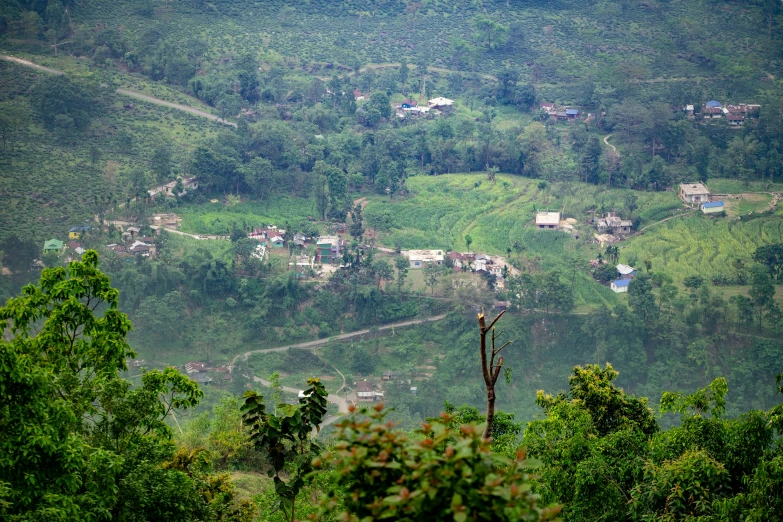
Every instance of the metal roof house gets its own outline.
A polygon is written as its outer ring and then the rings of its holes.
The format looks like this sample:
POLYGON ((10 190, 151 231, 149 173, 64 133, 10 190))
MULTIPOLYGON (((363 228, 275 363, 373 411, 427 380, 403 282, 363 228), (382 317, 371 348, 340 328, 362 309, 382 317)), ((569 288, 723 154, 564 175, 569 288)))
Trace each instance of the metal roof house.
POLYGON ((633 277, 637 274, 637 270, 634 268, 628 265, 622 264, 618 264, 616 267, 617 271, 623 276, 629 276, 633 277))
POLYGON ((725 211, 725 206, 723 201, 715 201, 713 202, 706 202, 701 204, 701 211, 705 214, 719 213, 725 211))
POLYGON ((50 253, 54 253, 58 254, 62 253, 64 245, 63 241, 55 239, 50 239, 44 243, 43 252, 45 254, 50 253))
POLYGON ((431 264, 442 265, 444 260, 444 252, 441 250, 411 250, 402 253, 409 261, 411 268, 421 268, 426 264, 431 264))
POLYGON ((715 100, 710 100, 704 105, 709 108, 718 108, 722 107, 722 105, 719 101, 715 100))
POLYGON ((632 279, 622 279, 616 280, 611 282, 610 286, 612 290, 616 293, 624 293, 628 292, 628 287, 632 279))

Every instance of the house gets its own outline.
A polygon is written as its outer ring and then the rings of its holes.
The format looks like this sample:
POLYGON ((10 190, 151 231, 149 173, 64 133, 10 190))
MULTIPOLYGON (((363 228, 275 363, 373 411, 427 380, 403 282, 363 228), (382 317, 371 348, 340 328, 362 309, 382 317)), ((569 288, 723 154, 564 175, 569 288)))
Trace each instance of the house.
POLYGON ((719 101, 715 100, 711 100, 707 102, 706 102, 705 106, 708 108, 713 109, 718 108, 722 108, 722 104, 719 101))
POLYGON ((361 101, 366 99, 366 96, 363 94, 357 89, 355 89, 353 93, 356 102, 357 101, 361 101))
POLYGON ((80 257, 85 251, 81 244, 75 241, 70 241, 66 243, 66 246, 76 254, 80 257))
POLYGON ((284 239, 278 235, 273 235, 273 236, 269 238, 270 243, 273 248, 280 248, 284 246, 284 239))
POLYGON ((623 220, 614 212, 609 212, 601 218, 594 220, 596 227, 599 232, 604 232, 611 228, 613 235, 619 236, 630 234, 633 223, 631 220, 623 220))
POLYGON ((559 111, 555 112, 555 118, 559 121, 566 121, 568 118, 568 114, 564 111, 559 111))
POLYGON ((410 250, 402 253, 409 261, 411 268, 421 268, 426 264, 431 264, 442 265, 444 260, 444 252, 441 250, 410 250))
POLYGON ((450 259, 454 268, 458 270, 469 269, 475 259, 475 255, 472 253, 448 252, 448 259, 450 259))
POLYGON ((622 264, 618 264, 616 267, 617 270, 623 278, 630 278, 634 277, 637 273, 636 269, 628 265, 622 264))
POLYGON ((740 114, 728 114, 727 119, 730 126, 739 126, 744 125, 744 121, 745 117, 740 114))
POLYGON ((306 243, 306 236, 302 234, 295 234, 293 240, 295 246, 300 247, 304 247, 306 243))
POLYGON ((579 110, 575 109, 566 109, 565 113, 566 113, 567 118, 570 120, 575 120, 579 114, 579 110))
POLYGON ((617 280, 611 282, 610 286, 612 290, 616 293, 624 293, 628 292, 628 287, 632 279, 621 279, 617 280))
POLYGON ((149 244, 142 241, 136 240, 130 246, 126 247, 127 252, 144 257, 150 257, 155 255, 155 246, 149 244))
POLYGON ((375 400, 375 393, 374 389, 372 385, 366 381, 362 381, 357 384, 357 397, 360 402, 371 402, 375 400))
POLYGON ((207 367, 206 363, 202 362, 191 361, 185 364, 184 368, 187 374, 189 375, 201 372, 206 372, 211 369, 207 367))
POLYGON ((384 371, 382 375, 382 379, 385 381, 393 381, 399 377, 398 373, 393 371, 387 370, 385 371, 384 371))
POLYGON ((44 243, 43 254, 61 254, 63 251, 64 245, 62 241, 55 239, 50 239, 44 243))
POLYGON ((81 235, 88 231, 91 227, 84 225, 80 226, 74 226, 68 230, 68 235, 69 239, 73 240, 80 239, 81 235))
POLYGON ((541 103, 540 106, 541 110, 542 110, 548 114, 552 114, 555 110, 554 105, 554 103, 544 102, 546 103, 541 103))
POLYGON ((688 119, 693 119, 694 117, 694 106, 695 105, 690 104, 686 105, 684 110, 688 119))
POLYGON ((536 228, 541 229, 559 229, 561 216, 559 212, 551 212, 543 211, 537 213, 535 218, 535 222, 536 228))
POLYGON ((320 236, 317 241, 317 247, 316 262, 320 264, 325 263, 330 263, 336 260, 340 257, 340 245, 341 241, 338 236, 320 236))
POLYGON ((682 201, 687 204, 699 204, 703 202, 708 201, 710 193, 706 186, 701 183, 683 183, 679 185, 679 196, 682 201))
POLYGON ((705 214, 721 213, 725 210, 724 201, 715 201, 713 202, 706 202, 701 204, 701 211, 705 214))
POLYGON ((702 110, 702 114, 704 118, 719 118, 723 116, 723 112, 721 107, 707 107, 705 106, 702 110))
POLYGON ((401 104, 401 108, 404 109, 410 109, 418 107, 418 103, 416 100, 410 99, 405 99, 401 104))
POLYGON ((211 383, 213 379, 206 373, 196 373, 189 376, 189 378, 199 384, 207 384, 211 383))
POLYGON ((454 101, 443 97, 437 97, 428 101, 428 107, 432 109, 443 110, 451 109, 454 105, 454 101))
POLYGON ((126 230, 131 236, 132 237, 136 237, 134 236, 140 233, 140 228, 132 226, 131 226, 126 229, 126 230))

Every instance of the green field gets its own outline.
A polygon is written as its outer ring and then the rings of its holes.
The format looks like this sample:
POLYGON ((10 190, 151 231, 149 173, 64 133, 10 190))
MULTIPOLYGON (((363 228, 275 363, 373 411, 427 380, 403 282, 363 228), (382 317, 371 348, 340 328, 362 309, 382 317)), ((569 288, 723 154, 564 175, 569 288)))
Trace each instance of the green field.
POLYGON ((198 204, 187 204, 177 208, 176 212, 182 217, 181 229, 187 233, 208 234, 229 234, 235 229, 246 230, 250 228, 273 224, 283 228, 286 222, 295 227, 303 220, 318 215, 314 200, 275 194, 265 201, 247 201, 234 204, 229 204, 222 202, 198 204))

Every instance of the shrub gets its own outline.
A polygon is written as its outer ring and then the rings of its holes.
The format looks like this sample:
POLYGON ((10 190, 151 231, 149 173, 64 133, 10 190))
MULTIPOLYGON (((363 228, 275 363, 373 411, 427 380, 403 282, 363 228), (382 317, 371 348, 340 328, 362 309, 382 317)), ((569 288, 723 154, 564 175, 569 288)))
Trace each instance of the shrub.
MULTIPOLYGON (((558 507, 541 508, 537 503, 539 497, 531 492, 529 466, 521 449, 513 459, 490 452, 490 440, 482 438, 482 427, 466 424, 458 430, 448 427, 455 417, 445 414, 416 432, 420 437, 415 438, 394 429, 393 423, 383 421, 387 414, 379 404, 372 413, 362 409, 361 415, 352 415, 338 425, 338 442, 334 450, 313 461, 317 474, 323 469, 334 469, 337 485, 348 489, 341 520, 366 521, 385 519, 420 521, 512 520, 519 521, 553 520, 559 511, 558 507)), ((313 520, 324 519, 338 511, 335 498, 323 499, 320 513, 313 520)))

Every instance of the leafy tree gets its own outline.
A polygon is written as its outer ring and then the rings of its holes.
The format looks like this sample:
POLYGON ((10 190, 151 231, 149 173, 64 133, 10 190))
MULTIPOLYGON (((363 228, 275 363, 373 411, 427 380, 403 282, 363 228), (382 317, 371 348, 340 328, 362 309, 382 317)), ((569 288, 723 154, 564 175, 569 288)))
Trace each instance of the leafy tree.
POLYGON ((506 38, 509 28, 485 16, 479 15, 472 20, 472 25, 478 39, 486 44, 487 50, 491 50, 502 45, 506 38))
POLYGON ((416 521, 519 520, 539 521, 554 519, 559 511, 557 507, 541 508, 529 485, 530 478, 523 451, 518 451, 513 459, 489 451, 489 441, 481 435, 480 427, 468 424, 458 430, 450 427, 456 416, 445 414, 417 431, 418 437, 410 437, 385 421, 386 413, 379 404, 373 412, 361 411, 367 418, 355 414, 338 424, 337 444, 334 449, 314 461, 315 473, 334 468, 336 485, 347 490, 343 508, 331 496, 321 501, 321 511, 313 520, 336 516, 342 520, 369 521, 391 519, 416 521))
POLYGON ((752 284, 749 293, 754 309, 755 307, 759 329, 762 329, 764 317, 768 317, 772 318, 778 316, 775 312, 779 309, 774 299, 776 291, 769 273, 765 270, 759 267, 755 267, 751 270, 752 276, 752 284))
MULTIPOLYGON (((235 501, 211 488, 206 474, 197 475, 163 465, 175 456, 167 420, 172 411, 189 408, 197 404, 202 394, 195 383, 172 368, 144 373, 140 385, 133 387, 117 373, 126 369, 126 358, 134 355, 125 338, 132 324, 118 309, 118 291, 110 285, 109 278, 97 269, 98 254, 89 250, 80 261, 73 262, 66 268, 44 269, 39 285, 27 285, 20 296, 10 299, 0 311, 0 318, 9 335, 0 337, 0 492, 0 515, 7 520, 70 520, 127 519, 214 520, 218 511, 228 514, 235 501)), ((248 518, 226 517, 222 520, 244 520, 248 518)))
POLYGON ((172 156, 171 147, 167 144, 161 144, 154 149, 154 150, 150 165, 151 170, 155 173, 159 182, 163 182, 167 180, 171 174, 172 162, 172 156))
MULTIPOLYGON (((31 104, 37 111, 41 119, 49 130, 55 130, 59 115, 62 122, 66 120, 70 123, 72 129, 83 131, 88 125, 96 104, 96 94, 93 86, 70 79, 64 75, 54 75, 46 78, 37 83, 31 93, 31 104)), ((60 122, 60 126, 66 125, 60 122)))
POLYGON ((376 110, 381 118, 385 118, 388 119, 391 115, 391 103, 388 95, 383 92, 376 92, 371 95, 369 102, 367 104, 367 111, 376 110))
POLYGON ((753 260, 767 267, 774 281, 778 282, 780 277, 783 272, 783 243, 776 244, 766 245, 757 248, 753 255, 753 260))
POLYGON ((652 290, 652 281, 649 274, 639 274, 630 282, 628 291, 629 297, 629 304, 633 311, 641 320, 647 324, 657 321, 658 317, 658 308, 655 303, 655 299, 652 290))
POLYGON ((398 292, 400 293, 407 277, 408 272, 410 265, 409 261, 405 258, 401 256, 397 256, 394 260, 394 263, 397 270, 397 280, 398 292))
POLYGON ((270 466, 268 475, 274 478, 275 490, 278 496, 278 503, 287 521, 292 522, 296 519, 296 498, 309 477, 313 460, 321 451, 321 446, 313 439, 313 431, 320 431, 320 426, 326 414, 327 402, 327 392, 322 383, 315 377, 307 380, 308 387, 298 405, 282 404, 277 406, 276 413, 268 413, 262 397, 252 390, 243 395, 245 402, 242 407, 243 421, 250 429, 250 440, 256 449, 265 453, 270 466), (280 476, 287 476, 287 481, 280 476))
POLYGON ((465 241, 468 252, 470 252, 470 247, 473 242, 473 239, 471 235, 466 235, 464 239, 465 239, 465 241))
POLYGON ((22 240, 15 235, 12 235, 5 238, 0 244, 0 253, 2 253, 2 264, 13 272, 20 272, 29 270, 31 264, 39 255, 39 247, 34 242, 22 240))
POLYGON ((434 289, 438 282, 443 272, 441 267, 437 265, 433 264, 429 264, 423 269, 425 285, 431 289, 431 295, 434 295, 434 289))

